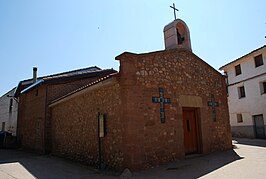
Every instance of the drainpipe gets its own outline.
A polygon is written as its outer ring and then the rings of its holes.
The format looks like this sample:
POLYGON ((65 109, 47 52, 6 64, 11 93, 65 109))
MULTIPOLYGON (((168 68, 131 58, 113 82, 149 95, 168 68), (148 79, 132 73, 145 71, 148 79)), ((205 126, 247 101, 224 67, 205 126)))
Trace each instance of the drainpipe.
POLYGON ((46 146, 47 148, 46 144, 47 146, 47 141, 46 137, 47 139, 47 133, 46 135, 47 131, 47 124, 46 126, 47 118, 46 120, 47 116, 47 107, 48 101, 47 96, 48 90, 48 86, 46 86, 45 89, 45 106, 44 115, 44 119, 43 134, 43 148, 44 146, 43 150, 45 154, 47 152, 46 148, 47 150, 46 146))
POLYGON ((98 134, 98 158, 99 156, 98 160, 99 158, 98 169, 101 169, 99 170, 103 169, 101 167, 101 156, 102 158, 101 153, 101 146, 100 131, 100 112, 98 112, 98 132, 97 130, 98 134))

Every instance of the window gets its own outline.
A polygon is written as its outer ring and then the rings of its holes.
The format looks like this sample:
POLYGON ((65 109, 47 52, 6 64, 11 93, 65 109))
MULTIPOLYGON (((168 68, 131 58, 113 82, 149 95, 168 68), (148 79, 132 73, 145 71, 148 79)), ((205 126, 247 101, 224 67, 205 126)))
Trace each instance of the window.
POLYGON ((2 122, 2 131, 5 131, 5 122, 2 122))
POLYGON ((9 109, 9 113, 13 112, 12 111, 13 103, 13 99, 11 97, 10 102, 9 109))
POLYGON ((245 92, 244 86, 240 86, 242 87, 238 87, 238 90, 239 98, 243 98, 246 97, 245 92))
POLYGON ((225 77, 226 87, 227 96, 229 96, 228 85, 229 84, 228 81, 228 75, 226 71, 224 73, 225 77))
POLYGON ((241 74, 242 72, 241 73, 241 68, 240 64, 236 66, 235 65, 235 70, 236 76, 241 74))
POLYGON ((261 95, 262 94, 266 94, 266 81, 262 82, 260 82, 261 95))
POLYGON ((242 114, 237 114, 237 123, 242 123, 243 121, 242 114))
POLYGON ((259 66, 263 65, 263 58, 261 53, 260 55, 259 55, 255 57, 254 58, 255 63, 255 67, 259 67, 259 66))
POLYGON ((263 93, 266 93, 266 82, 261 83, 263 84, 263 93))

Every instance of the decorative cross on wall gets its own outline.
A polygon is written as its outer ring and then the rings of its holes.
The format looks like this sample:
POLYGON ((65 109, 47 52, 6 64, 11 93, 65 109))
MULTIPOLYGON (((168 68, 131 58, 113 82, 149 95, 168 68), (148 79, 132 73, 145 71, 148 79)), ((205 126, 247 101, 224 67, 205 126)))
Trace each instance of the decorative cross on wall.
POLYGON ((174 11, 174 15, 176 21, 176 11, 180 11, 179 10, 175 8, 175 4, 173 2, 173 6, 170 6, 170 9, 171 7, 174 11))
POLYGON ((216 101, 215 103, 214 96, 215 95, 211 94, 211 101, 207 101, 209 102, 207 103, 209 107, 210 105, 212 108, 212 117, 215 122, 216 120, 216 114, 215 107, 218 107, 219 105, 218 101, 217 103, 216 101))
POLYGON ((163 88, 159 88, 159 97, 152 97, 152 102, 155 103, 160 103, 160 117, 161 123, 165 123, 165 111, 164 104, 170 104, 171 102, 170 98, 164 98, 164 90, 163 88))

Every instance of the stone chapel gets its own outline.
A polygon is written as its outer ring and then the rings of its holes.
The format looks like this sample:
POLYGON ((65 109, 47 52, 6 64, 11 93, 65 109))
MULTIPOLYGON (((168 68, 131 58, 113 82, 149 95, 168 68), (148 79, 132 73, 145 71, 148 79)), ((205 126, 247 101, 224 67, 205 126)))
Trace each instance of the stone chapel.
POLYGON ((87 84, 74 91, 54 100, 49 103, 51 139, 51 150, 53 154, 84 162, 95 167, 122 170, 126 168, 133 170, 143 169, 179 159, 192 154, 205 154, 213 152, 232 149, 226 90, 225 77, 197 56, 192 51, 189 30, 185 22, 179 18, 164 27, 164 34, 165 50, 139 54, 128 52, 124 52, 116 57, 120 64, 119 72, 115 72, 87 84))

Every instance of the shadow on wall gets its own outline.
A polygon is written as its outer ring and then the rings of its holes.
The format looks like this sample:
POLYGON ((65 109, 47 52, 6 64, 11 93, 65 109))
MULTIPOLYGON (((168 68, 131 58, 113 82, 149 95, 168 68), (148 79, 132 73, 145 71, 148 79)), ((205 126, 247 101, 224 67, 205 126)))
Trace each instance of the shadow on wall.
POLYGON ((12 136, 12 133, 11 133, 4 131, 0 131, 0 149, 5 148, 13 149, 18 147, 17 139, 16 136, 12 136))

